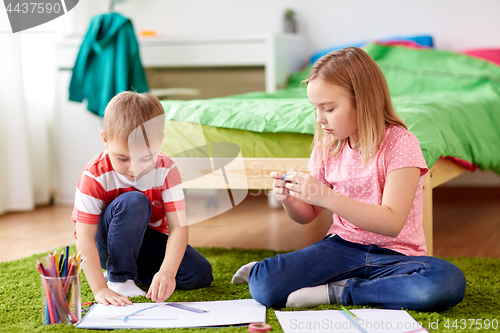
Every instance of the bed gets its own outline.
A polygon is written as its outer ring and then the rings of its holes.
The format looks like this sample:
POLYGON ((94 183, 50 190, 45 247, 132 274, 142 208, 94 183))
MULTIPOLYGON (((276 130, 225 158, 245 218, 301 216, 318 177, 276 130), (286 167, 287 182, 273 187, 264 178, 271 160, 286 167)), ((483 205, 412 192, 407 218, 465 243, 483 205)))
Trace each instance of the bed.
MULTIPOLYGON (((212 188, 229 190, 233 207, 246 196, 245 190, 266 190, 272 188, 272 180, 268 176, 271 171, 285 172, 292 167, 307 172, 315 121, 314 111, 307 98, 305 86, 300 84, 310 71, 310 67, 291 75, 287 88, 272 93, 257 92, 212 99, 187 101, 161 101, 167 117, 166 126, 167 137, 162 146, 162 151, 174 159, 183 177, 184 188, 212 188)), ((424 229, 429 255, 433 255, 432 220, 432 189, 467 171, 478 167, 484 170, 492 170, 500 174, 500 67, 490 62, 450 51, 416 48, 373 43, 363 47, 378 63, 387 79, 395 108, 419 141, 430 172, 424 178, 424 229)))

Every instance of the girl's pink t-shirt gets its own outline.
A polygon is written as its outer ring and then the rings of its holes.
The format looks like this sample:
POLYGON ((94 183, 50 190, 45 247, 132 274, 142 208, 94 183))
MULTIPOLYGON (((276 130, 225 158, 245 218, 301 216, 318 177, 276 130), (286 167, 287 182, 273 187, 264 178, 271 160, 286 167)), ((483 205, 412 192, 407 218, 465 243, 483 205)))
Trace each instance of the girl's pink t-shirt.
POLYGON ((363 170, 361 155, 350 147, 347 141, 338 155, 328 158, 326 162, 317 163, 321 155, 314 148, 309 164, 311 174, 339 193, 356 200, 371 204, 381 205, 385 182, 387 174, 394 170, 407 167, 417 167, 421 169, 419 182, 411 210, 402 231, 395 238, 378 234, 361 229, 336 214, 333 214, 333 223, 327 234, 335 234, 348 241, 368 245, 374 244, 380 247, 390 249, 406 255, 419 256, 425 255, 427 249, 422 225, 423 211, 423 177, 428 169, 417 138, 410 131, 398 126, 392 125, 387 127, 385 138, 376 154, 363 170))

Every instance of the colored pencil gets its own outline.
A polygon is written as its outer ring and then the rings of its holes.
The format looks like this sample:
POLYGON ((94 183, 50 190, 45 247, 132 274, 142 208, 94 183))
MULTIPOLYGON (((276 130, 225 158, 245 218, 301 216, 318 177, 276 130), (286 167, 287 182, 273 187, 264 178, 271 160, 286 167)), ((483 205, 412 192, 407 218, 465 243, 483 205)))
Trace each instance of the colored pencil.
POLYGON ((60 272, 57 263, 58 265, 58 259, 57 250, 54 250, 54 258, 55 266, 58 277, 60 276, 60 272))
POLYGON ((65 276, 67 274, 68 264, 69 248, 69 246, 66 246, 66 255, 64 267, 64 272, 65 276))
MULTIPOLYGON (((55 322, 55 317, 53 311, 52 300, 51 300, 49 288, 45 279, 43 279, 44 284, 46 292, 47 303, 47 307, 46 311, 48 310, 50 322, 50 324, 54 324, 55 322)), ((37 268, 41 275, 45 275, 44 273, 43 266, 35 264, 36 268, 37 268)))
POLYGON ((344 313, 346 313, 352 317, 357 320, 358 318, 355 314, 350 311, 345 307, 342 304, 341 306, 342 310, 346 312, 344 313))
POLYGON ((63 265, 65 252, 64 253, 64 248, 61 252, 61 255, 59 259, 58 267, 60 272, 62 272, 63 265))

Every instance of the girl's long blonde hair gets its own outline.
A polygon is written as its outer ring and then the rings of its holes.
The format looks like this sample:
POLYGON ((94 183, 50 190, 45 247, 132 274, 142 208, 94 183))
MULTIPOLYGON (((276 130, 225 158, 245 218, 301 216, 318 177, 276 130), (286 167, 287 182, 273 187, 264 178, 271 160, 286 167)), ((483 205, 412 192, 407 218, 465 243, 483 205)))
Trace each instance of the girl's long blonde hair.
MULTIPOLYGON (((322 57, 314 64, 305 82, 307 83, 318 78, 345 89, 350 95, 357 110, 358 142, 354 148, 360 148, 363 166, 367 166, 369 159, 375 155, 385 137, 386 124, 394 124, 407 129, 406 125, 394 110, 386 80, 382 72, 374 60, 362 49, 355 47, 350 47, 339 50, 333 51, 322 57)), ((314 145, 320 154, 319 164, 331 156, 337 155, 341 150, 347 139, 323 142, 323 132, 321 125, 317 123, 314 139, 314 145)))

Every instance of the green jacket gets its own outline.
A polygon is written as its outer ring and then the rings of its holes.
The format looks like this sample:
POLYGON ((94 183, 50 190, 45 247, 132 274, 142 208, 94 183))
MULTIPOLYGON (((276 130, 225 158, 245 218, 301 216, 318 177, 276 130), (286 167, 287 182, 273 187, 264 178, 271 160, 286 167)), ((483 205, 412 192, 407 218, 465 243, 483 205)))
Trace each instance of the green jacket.
POLYGON ((117 13, 112 12, 107 14, 99 15, 92 18, 89 28, 80 48, 72 73, 69 89, 69 100, 79 102, 88 99, 87 109, 103 118, 105 108, 110 100, 120 92, 131 90, 141 93, 149 91, 143 67, 141 63, 138 44, 131 21, 117 13))

